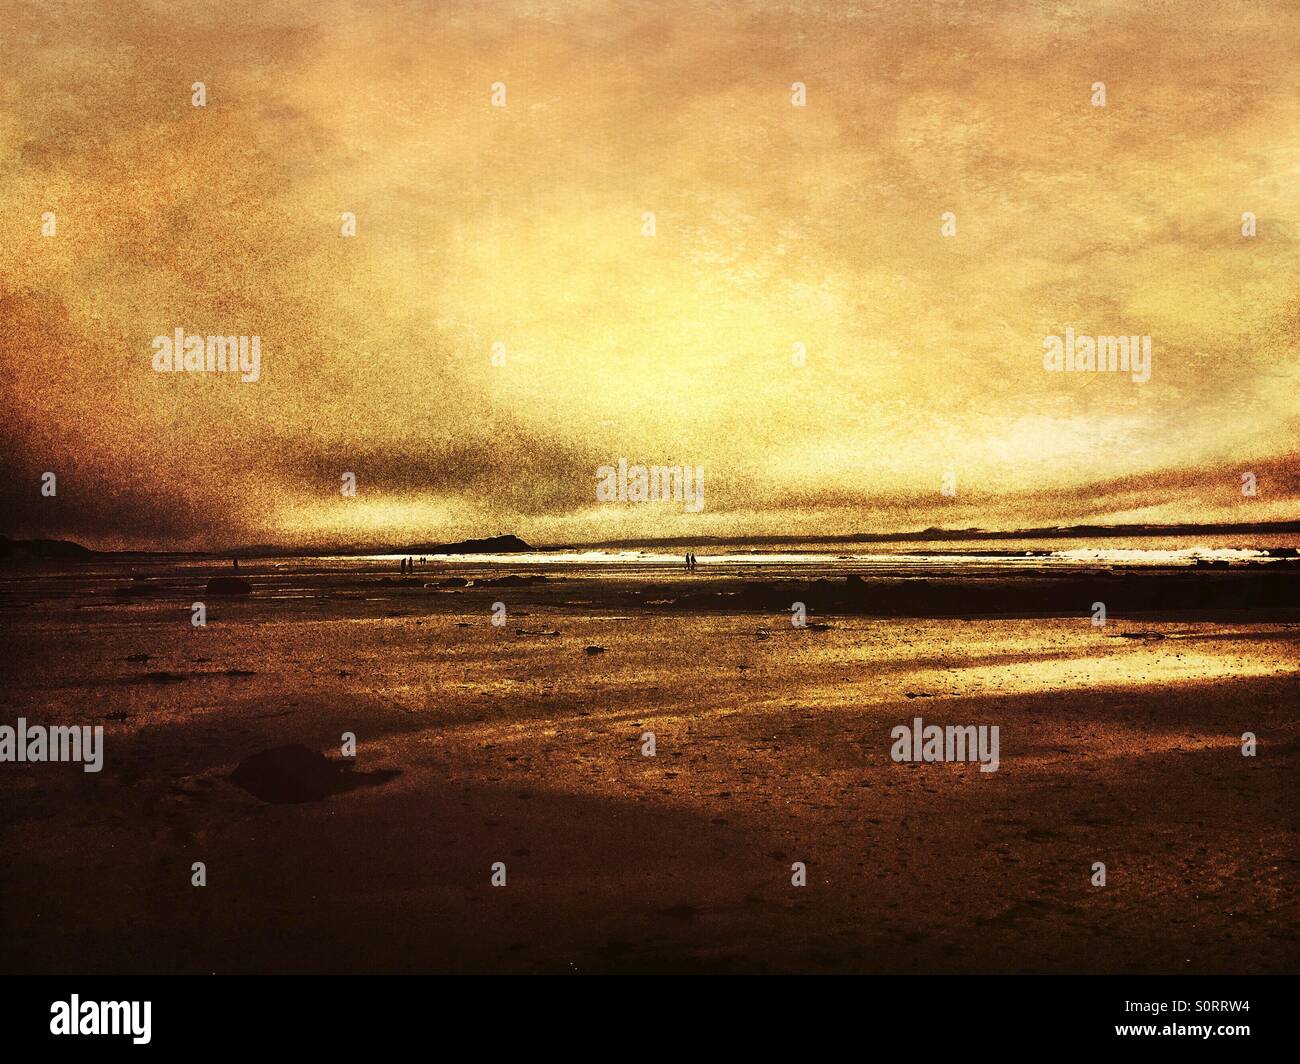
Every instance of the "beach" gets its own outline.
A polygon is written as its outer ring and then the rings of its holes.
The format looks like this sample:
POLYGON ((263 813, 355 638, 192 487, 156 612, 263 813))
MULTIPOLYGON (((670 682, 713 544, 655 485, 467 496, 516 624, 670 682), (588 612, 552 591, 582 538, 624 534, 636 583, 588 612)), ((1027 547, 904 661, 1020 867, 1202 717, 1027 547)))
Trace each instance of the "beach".
POLYGON ((713 566, 702 553, 700 574, 652 561, 614 565, 521 558, 434 560, 405 577, 394 559, 241 562, 250 595, 207 596, 206 579, 233 571, 215 558, 7 570, 0 617, 9 650, 0 720, 104 727, 103 771, 67 764, 0 765, 4 853, 1 967, 7 972, 1164 972, 1268 973, 1295 970, 1299 956, 1300 603, 1294 566, 1127 571, 1123 565, 984 559, 921 574, 907 557, 876 566, 833 558, 713 566), (266 801, 233 780, 249 757, 294 744, 327 755, 355 785, 299 801, 266 801), (896 762, 890 731, 915 722, 999 728, 1000 764, 896 762), (1133 589, 1162 576, 1199 588, 1172 608, 1126 612, 1121 602, 1152 603, 1133 589), (1116 589, 1105 625, 1095 623, 1091 592, 1099 583, 1116 589), (1055 611, 1042 612, 1042 588, 1068 591, 1055 611), (792 594, 803 592, 808 623, 792 624, 792 594), (1242 756, 1245 732, 1257 737, 1256 756, 1242 756), (190 623, 201 599, 207 624, 190 623))

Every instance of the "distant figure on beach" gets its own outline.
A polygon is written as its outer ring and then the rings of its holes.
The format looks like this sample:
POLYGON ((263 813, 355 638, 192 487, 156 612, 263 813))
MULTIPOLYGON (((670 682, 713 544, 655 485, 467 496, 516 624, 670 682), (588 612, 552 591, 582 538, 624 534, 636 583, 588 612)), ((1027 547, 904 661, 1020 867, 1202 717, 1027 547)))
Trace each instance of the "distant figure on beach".
POLYGON ((694 571, 696 564, 696 560, 693 553, 688 552, 686 555, 686 565, 687 571, 694 571))
POLYGON ((232 558, 232 566, 234 570, 238 570, 238 558, 232 558))
POLYGON ((400 562, 400 570, 403 577, 406 573, 406 559, 402 558, 400 562))

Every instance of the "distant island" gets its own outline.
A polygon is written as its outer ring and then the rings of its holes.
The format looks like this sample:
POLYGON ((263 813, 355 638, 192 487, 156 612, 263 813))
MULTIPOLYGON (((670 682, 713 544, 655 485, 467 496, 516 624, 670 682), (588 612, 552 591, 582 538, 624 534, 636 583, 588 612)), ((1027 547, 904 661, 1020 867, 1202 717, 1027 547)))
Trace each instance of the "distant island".
POLYGON ((353 546, 332 548, 261 545, 212 551, 98 551, 71 541, 52 539, 19 540, 0 535, 0 562, 88 562, 99 558, 156 555, 231 558, 342 555, 398 554, 411 555, 511 553, 529 552, 536 549, 516 535, 508 534, 448 543, 425 543, 396 547, 389 545, 353 546))
POLYGON ((530 552, 536 549, 515 535, 501 535, 480 539, 472 539, 449 543, 430 543, 418 544, 400 549, 395 553, 424 554, 465 554, 530 552))
POLYGON ((74 542, 50 539, 15 540, 5 536, 0 536, 0 561, 89 561, 99 556, 100 552, 92 550, 74 542))

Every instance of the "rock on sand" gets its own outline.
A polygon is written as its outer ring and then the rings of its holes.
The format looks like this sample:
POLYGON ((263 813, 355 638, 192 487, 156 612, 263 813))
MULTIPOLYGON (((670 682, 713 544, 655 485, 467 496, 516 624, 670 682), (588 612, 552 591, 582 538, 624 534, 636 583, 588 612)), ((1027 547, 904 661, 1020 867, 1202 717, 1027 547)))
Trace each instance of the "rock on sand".
POLYGON ((243 595, 251 593, 251 584, 243 578, 225 576, 211 578, 206 585, 206 593, 210 595, 243 595))
POLYGON ((264 801, 276 804, 316 801, 363 786, 383 784, 401 773, 395 770, 355 772, 349 762, 331 759, 318 752, 300 744, 292 744, 262 751, 245 758, 227 779, 264 801))

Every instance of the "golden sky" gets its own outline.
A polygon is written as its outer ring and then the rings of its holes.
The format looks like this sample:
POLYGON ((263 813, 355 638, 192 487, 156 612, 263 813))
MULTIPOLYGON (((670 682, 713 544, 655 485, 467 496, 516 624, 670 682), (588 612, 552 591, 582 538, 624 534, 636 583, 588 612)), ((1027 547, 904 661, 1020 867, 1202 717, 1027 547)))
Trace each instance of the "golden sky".
POLYGON ((792 534, 1092 522, 1258 521, 1300 517, 1300 9, 1293 0, 1021 2, 553 2, 0 2, 0 370, 3 382, 3 507, 12 534, 65 535, 102 546, 439 540, 512 531, 541 543, 662 535, 792 534), (261 379, 153 371, 151 341, 176 330, 261 337, 261 379), (596 503, 596 469, 619 460, 704 467, 706 506, 596 503), (1065 331, 1152 336, 1152 378, 1044 371, 1043 341, 1065 331), (58 497, 40 496, 42 472, 57 472, 58 497), (357 236, 339 235, 343 211, 356 213, 357 236), (357 496, 340 495, 342 473, 357 474, 357 496), (1240 494, 1244 471, 1257 474, 1257 496, 1240 494), (1257 215, 1257 236, 1242 236, 1242 212, 1257 215), (792 83, 806 84, 807 106, 792 107, 792 83), (206 83, 207 107, 191 105, 195 81, 206 83))

